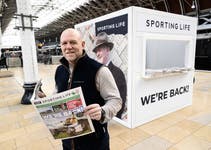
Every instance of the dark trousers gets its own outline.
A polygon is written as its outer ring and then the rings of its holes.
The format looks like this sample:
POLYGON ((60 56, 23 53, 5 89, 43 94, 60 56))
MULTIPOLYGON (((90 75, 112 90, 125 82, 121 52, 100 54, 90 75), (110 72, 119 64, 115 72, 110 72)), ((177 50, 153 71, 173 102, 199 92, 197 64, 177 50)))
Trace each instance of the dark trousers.
POLYGON ((62 142, 63 150, 110 150, 109 143, 109 135, 107 130, 104 134, 99 137, 94 133, 87 135, 72 139, 70 139, 62 140, 62 142))

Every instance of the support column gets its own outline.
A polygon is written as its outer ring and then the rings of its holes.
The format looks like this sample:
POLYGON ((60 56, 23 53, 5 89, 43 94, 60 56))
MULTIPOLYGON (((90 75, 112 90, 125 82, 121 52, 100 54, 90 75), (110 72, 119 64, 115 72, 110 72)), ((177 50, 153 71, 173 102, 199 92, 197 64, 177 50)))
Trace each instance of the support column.
POLYGON ((16 15, 18 19, 19 23, 19 25, 15 27, 19 30, 21 42, 22 51, 23 65, 24 79, 24 83, 23 87, 25 91, 23 96, 21 100, 21 104, 31 104, 30 100, 34 90, 36 83, 38 80, 38 68, 36 50, 35 39, 33 27, 33 20, 34 16, 31 15, 31 8, 30 1, 28 0, 16 0, 17 6, 17 13, 16 15))

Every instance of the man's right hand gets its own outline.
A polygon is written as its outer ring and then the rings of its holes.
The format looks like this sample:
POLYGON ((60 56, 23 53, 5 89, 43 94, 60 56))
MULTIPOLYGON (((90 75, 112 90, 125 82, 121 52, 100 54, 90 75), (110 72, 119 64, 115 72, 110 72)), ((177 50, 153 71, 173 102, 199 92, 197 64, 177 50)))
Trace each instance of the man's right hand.
POLYGON ((38 97, 41 98, 46 97, 45 93, 41 92, 43 91, 38 91, 38 97))

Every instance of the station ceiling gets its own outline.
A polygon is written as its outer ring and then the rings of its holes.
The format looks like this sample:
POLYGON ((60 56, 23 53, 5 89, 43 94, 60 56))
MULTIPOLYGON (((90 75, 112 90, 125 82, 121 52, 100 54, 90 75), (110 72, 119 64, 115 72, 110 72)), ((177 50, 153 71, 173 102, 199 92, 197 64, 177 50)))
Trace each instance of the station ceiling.
POLYGON ((10 22, 12 18, 16 12, 17 11, 16 0, 0 0, 0 16, 1 26, 1 30, 3 33, 10 22))
MULTIPOLYGON (((130 6, 136 6, 148 8, 162 11, 190 16, 199 17, 199 25, 207 25, 211 23, 211 0, 83 0, 84 2, 74 8, 71 7, 73 0, 65 0, 67 1, 61 0, 31 0, 34 8, 32 9, 33 13, 38 17, 46 11, 46 13, 55 11, 60 12, 60 16, 49 22, 43 25, 38 29, 35 30, 35 38, 40 40, 45 38, 58 37, 62 31, 66 28, 72 27, 76 24, 98 17, 118 10, 126 8, 130 6), (61 10, 60 6, 63 8, 61 10), (66 7, 62 7, 63 5, 66 7)), ((1 28, 4 33, 6 27, 14 14, 17 10, 15 0, 0 0, 0 14, 2 14, 1 21, 1 28)), ((45 15, 47 20, 48 14, 45 15)))

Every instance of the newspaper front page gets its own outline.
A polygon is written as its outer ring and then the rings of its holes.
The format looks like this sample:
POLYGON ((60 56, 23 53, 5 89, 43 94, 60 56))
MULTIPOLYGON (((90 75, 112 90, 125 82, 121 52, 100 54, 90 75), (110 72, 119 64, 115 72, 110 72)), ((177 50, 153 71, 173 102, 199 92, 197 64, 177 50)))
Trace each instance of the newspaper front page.
POLYGON ((55 139, 64 139, 73 138, 85 135, 94 132, 94 128, 91 120, 89 116, 85 116, 83 112, 84 112, 84 107, 86 106, 81 88, 82 87, 78 87, 78 88, 71 89, 67 91, 50 96, 49 97, 39 98, 32 101, 33 106, 34 106, 40 115, 44 122, 47 127, 55 139))

